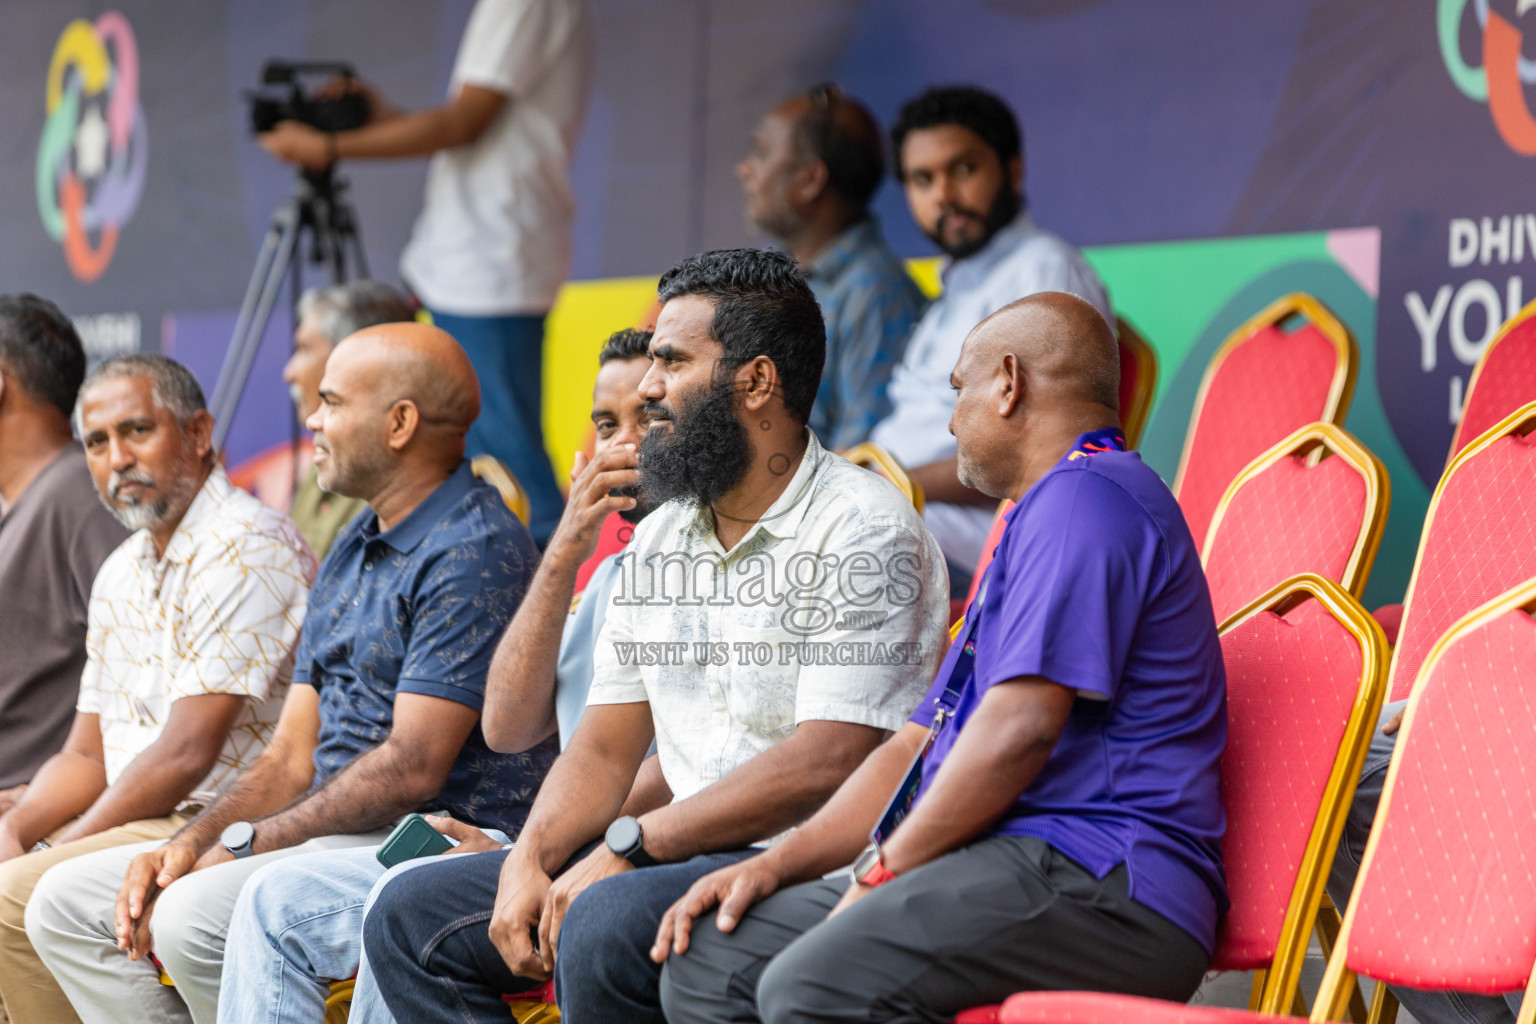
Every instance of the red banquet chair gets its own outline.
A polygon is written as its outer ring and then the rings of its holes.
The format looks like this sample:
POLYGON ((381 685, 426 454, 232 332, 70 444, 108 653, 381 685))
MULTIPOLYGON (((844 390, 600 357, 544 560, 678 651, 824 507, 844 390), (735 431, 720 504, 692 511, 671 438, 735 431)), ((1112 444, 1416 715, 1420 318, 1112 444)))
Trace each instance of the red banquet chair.
MULTIPOLYGON (((1223 627, 1221 643, 1228 677, 1228 744, 1221 761, 1223 799, 1228 820, 1223 850, 1232 908, 1220 924, 1212 967, 1218 970, 1258 970, 1251 1006, 1272 1014, 1289 1008, 1295 999, 1311 925, 1381 706, 1387 651, 1379 626, 1338 583, 1306 573, 1286 581, 1241 610, 1223 627)), ((982 1024, 999 1019, 997 1007, 966 1010, 956 1024, 982 1024)))
POLYGON ((1228 486, 1248 463, 1294 431, 1314 421, 1341 423, 1347 410, 1357 373, 1358 351, 1350 331, 1316 299, 1299 293, 1281 298, 1238 329, 1216 351, 1200 385, 1173 490, 1184 511, 1197 545, 1203 547, 1213 514, 1228 486), (1287 323, 1301 321, 1294 330, 1286 330, 1287 323))
POLYGON ((1408 590, 1389 674, 1388 700, 1404 699, 1433 645, 1462 615, 1536 573, 1536 437, 1528 436, 1536 427, 1536 401, 1526 405, 1471 442, 1449 464, 1430 501, 1408 590))
POLYGON ((1121 426, 1129 448, 1137 448, 1149 416, 1155 394, 1158 375, 1158 361, 1155 351, 1140 333, 1122 318, 1116 318, 1116 330, 1119 350, 1120 380, 1118 409, 1121 426))
MULTIPOLYGON (((1448 460, 1454 459, 1468 444, 1522 406, 1536 400, 1536 301, 1507 321, 1482 352, 1468 384, 1462 412, 1454 432, 1448 460)), ((1398 602, 1380 607, 1372 613, 1383 625, 1390 641, 1395 644, 1405 607, 1398 602)))
POLYGON ((1521 407, 1536 400, 1536 302, 1532 302, 1507 321, 1483 351, 1474 369, 1468 385, 1462 413, 1453 436, 1449 458, 1454 458, 1471 442, 1521 407))
POLYGON ((1346 431, 1320 421, 1295 432, 1246 467, 1231 484, 1215 512, 1202 556, 1218 623, 1280 581, 1310 571, 1338 583, 1353 596, 1360 597, 1379 548, 1390 503, 1390 484, 1383 464, 1346 431))
MULTIPOLYGON (((1417 679, 1341 935, 1328 963, 1311 1021, 1339 1021, 1361 975, 1376 980, 1371 1010, 1372 1024, 1396 1011, 1387 984, 1437 991, 1466 991, 1491 995, 1526 989, 1517 1024, 1536 1023, 1536 872, 1531 869, 1529 851, 1536 847, 1536 786, 1525 766, 1531 736, 1536 733, 1536 618, 1536 578, 1469 613, 1436 643, 1417 679)), ((1134 1021, 1161 1024, 1254 1024, 1271 1019, 1254 1013, 1095 993, 1024 993, 1008 999, 998 1017, 1005 1024, 1087 1024, 1134 1021)))

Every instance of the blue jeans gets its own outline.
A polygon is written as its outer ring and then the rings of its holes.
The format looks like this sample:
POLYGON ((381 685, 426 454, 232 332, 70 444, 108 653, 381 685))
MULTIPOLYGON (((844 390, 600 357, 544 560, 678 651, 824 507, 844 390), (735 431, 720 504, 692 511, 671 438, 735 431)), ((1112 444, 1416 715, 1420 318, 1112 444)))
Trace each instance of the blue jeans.
MULTIPOLYGON (((374 979, 394 1018, 414 1024, 480 1022, 505 1024, 508 1010, 500 995, 528 990, 540 983, 514 975, 489 939, 488 929, 505 851, 470 855, 405 873, 381 885, 364 925, 364 943, 374 979)), ((603 880, 583 892, 572 904, 563 924, 554 980, 562 1018, 587 1024, 663 1022, 659 992, 660 967, 648 958, 661 916, 701 876, 757 853, 745 850, 697 857, 682 863, 635 870, 603 880)), ((374 1020, 354 1016, 354 1024, 379 1024, 374 1020)))
POLYGON ((430 310, 435 324, 453 336, 464 348, 478 376, 481 393, 481 413, 466 435, 467 453, 472 456, 488 452, 507 466, 528 496, 531 509, 530 533, 542 550, 562 515, 563 502, 542 437, 542 359, 545 316, 466 317, 430 310))
MULTIPOLYGON (((376 886, 406 871, 434 863, 430 858, 412 860, 387 871, 375 856, 379 847, 360 847, 303 855, 260 869, 244 884, 229 924, 218 1006, 218 1024, 311 1024, 322 1019, 331 981, 357 976, 350 1020, 387 1022, 391 1020, 365 963, 361 959, 363 918, 376 886)), ((505 843, 506 836, 491 829, 487 834, 505 843)))
MULTIPOLYGON (((1406 706, 1407 700, 1388 703, 1384 706, 1368 752, 1326 887, 1331 900, 1343 912, 1356 880, 1380 799, 1398 734, 1386 735, 1380 729, 1406 706)), ((1520 1005, 1522 993, 1516 992, 1500 997, 1458 992, 1431 992, 1392 986, 1392 991, 1404 1008, 1421 1024, 1512 1024, 1520 1005)))

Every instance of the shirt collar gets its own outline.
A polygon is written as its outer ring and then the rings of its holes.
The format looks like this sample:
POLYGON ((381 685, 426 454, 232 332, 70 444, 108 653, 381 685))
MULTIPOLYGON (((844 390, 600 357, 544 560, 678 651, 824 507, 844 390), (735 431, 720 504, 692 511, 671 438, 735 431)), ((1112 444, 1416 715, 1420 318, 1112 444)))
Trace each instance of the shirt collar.
MULTIPOLYGON (((1109 451, 1129 451, 1122 427, 1100 429, 1080 435, 1071 447, 1053 467, 1030 487, 1030 493, 1048 476, 1086 458, 1109 451)), ((1005 513, 1004 517, 1010 524, 1023 506, 1024 502, 1022 498, 1005 513)))
MULTIPOLYGON (((799 464, 785 489, 734 547, 731 554, 744 550, 748 542, 761 531, 782 540, 794 537, 805 516, 816 474, 827 454, 813 431, 806 427, 807 444, 799 464)), ((688 529, 707 543, 718 544, 718 539, 713 536, 713 518, 706 508, 698 508, 688 529)))
POLYGON ((808 279, 829 280, 836 278, 853 260, 861 250, 880 245, 881 238, 878 226, 873 216, 866 216, 834 238, 810 263, 805 269, 805 275, 808 279))
POLYGON ((459 504, 470 492, 475 485, 475 479, 469 460, 463 460, 448 478, 402 520, 390 529, 380 532, 377 514, 371 511, 362 529, 364 542, 381 541, 400 553, 408 553, 416 547, 448 512, 459 504))
POLYGON ((982 249, 962 260, 946 260, 940 273, 947 292, 952 275, 979 275, 984 273, 1031 238, 1041 233, 1028 211, 1024 210, 992 237, 982 249))
MULTIPOLYGON (((165 553, 158 561, 166 564, 189 562, 194 555, 200 534, 232 495, 234 489, 223 467, 216 464, 177 526, 166 546, 165 553)), ((140 557, 152 563, 156 561, 152 539, 147 529, 139 531, 140 557)))
POLYGON ((1123 452, 1128 450, 1123 429, 1119 427, 1111 427, 1089 432, 1079 436, 1073 447, 1063 458, 1063 462, 1069 462, 1110 451, 1118 451, 1123 452))

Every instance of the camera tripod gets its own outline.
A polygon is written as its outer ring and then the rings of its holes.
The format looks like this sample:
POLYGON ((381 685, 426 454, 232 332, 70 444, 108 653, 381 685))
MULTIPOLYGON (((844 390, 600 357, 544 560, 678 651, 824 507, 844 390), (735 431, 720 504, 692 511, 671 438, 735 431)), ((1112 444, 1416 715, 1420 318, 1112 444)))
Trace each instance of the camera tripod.
POLYGON ((334 177, 334 167, 318 172, 302 171, 297 191, 275 208, 242 303, 210 404, 215 421, 213 450, 222 450, 285 277, 290 280, 290 302, 295 308, 303 288, 303 266, 299 257, 301 243, 309 236, 308 263, 328 265, 332 285, 346 282, 350 271, 357 277, 367 277, 367 266, 353 209, 341 196, 348 184, 334 177))

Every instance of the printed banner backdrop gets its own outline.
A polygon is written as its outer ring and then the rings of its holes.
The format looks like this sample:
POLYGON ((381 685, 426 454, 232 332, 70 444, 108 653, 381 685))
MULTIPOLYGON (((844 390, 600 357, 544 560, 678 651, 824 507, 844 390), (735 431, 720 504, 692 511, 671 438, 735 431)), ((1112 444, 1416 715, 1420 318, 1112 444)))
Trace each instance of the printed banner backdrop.
MULTIPOLYGON (((1348 424, 1389 466, 1394 508, 1368 601, 1400 597, 1427 494, 1442 468, 1471 367, 1499 324, 1528 300, 1524 265, 1536 258, 1536 216, 1528 196, 1536 151, 1536 61, 1521 52, 1536 19, 1519 0, 1325 0, 1143 3, 1121 0, 589 0, 598 39, 596 82, 573 178, 579 202, 574 277, 551 321, 545 372, 547 443, 562 466, 585 441, 586 403, 596 349, 609 330, 647 316, 655 276, 685 253, 750 242, 733 173, 756 120, 779 96, 835 79, 888 123, 903 100, 931 82, 973 81, 1001 93, 1026 126, 1030 207, 1042 224, 1089 248, 1119 310, 1149 337, 1162 359, 1162 385, 1144 446, 1149 462, 1171 476, 1203 361, 1230 329, 1283 292, 1302 289, 1321 297, 1355 332, 1364 362, 1348 424)), ((472 0, 9 0, 0 11, 0 290, 48 294, 75 316, 94 354, 161 348, 190 363, 211 390, 269 216, 295 184, 249 137, 246 95, 267 58, 347 59, 401 105, 422 106, 440 100, 472 0)), ((421 199, 423 161, 345 167, 374 275, 396 281, 395 264, 421 199)), ((243 462, 297 437, 278 376, 290 327, 281 313, 269 327, 230 439, 230 459, 243 462)), ((899 190, 888 182, 876 204, 885 232, 902 255, 925 261, 934 251, 908 219, 899 190)))

